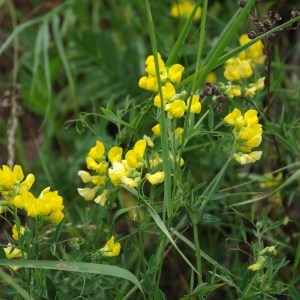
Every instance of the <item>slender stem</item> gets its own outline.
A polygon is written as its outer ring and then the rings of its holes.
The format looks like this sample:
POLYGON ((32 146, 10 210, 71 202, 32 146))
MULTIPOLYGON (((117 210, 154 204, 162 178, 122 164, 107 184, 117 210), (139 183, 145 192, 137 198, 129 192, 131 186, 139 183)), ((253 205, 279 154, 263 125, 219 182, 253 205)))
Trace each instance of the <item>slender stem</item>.
POLYGON ((197 221, 197 218, 195 217, 194 216, 192 221, 194 240, 195 250, 196 264, 196 268, 198 272, 197 277, 198 281, 198 285, 202 283, 202 265, 201 250, 199 236, 197 221))
POLYGON ((216 176, 215 176, 211 182, 206 188, 203 193, 202 196, 204 198, 199 210, 198 217, 199 220, 201 220, 203 216, 206 206, 208 202, 211 198, 214 193, 216 193, 221 183, 222 183, 223 177, 228 166, 232 158, 236 148, 236 139, 235 141, 230 154, 227 160, 216 176))
MULTIPOLYGON (((15 36, 13 42, 14 50, 13 54, 14 64, 12 76, 11 103, 12 107, 11 110, 11 114, 8 123, 7 129, 8 143, 7 142, 8 154, 7 165, 12 168, 15 160, 15 139, 18 122, 17 111, 18 105, 16 96, 17 92, 17 78, 19 63, 18 64, 19 58, 18 60, 19 41, 18 36, 15 36)), ((16 13, 14 5, 11 0, 7 2, 12 22, 12 24, 14 31, 17 26, 17 22, 16 13)))
POLYGON ((161 131, 162 154, 163 164, 163 169, 165 177, 164 182, 164 192, 163 215, 163 220, 165 223, 166 217, 170 218, 172 214, 172 208, 171 185, 171 172, 169 156, 168 136, 167 129, 167 122, 166 117, 164 111, 164 106, 162 90, 162 85, 160 77, 158 57, 158 53, 157 49, 154 25, 152 18, 149 0, 145 0, 147 17, 150 37, 152 49, 154 57, 155 66, 158 85, 158 89, 161 101, 160 125, 161 131))

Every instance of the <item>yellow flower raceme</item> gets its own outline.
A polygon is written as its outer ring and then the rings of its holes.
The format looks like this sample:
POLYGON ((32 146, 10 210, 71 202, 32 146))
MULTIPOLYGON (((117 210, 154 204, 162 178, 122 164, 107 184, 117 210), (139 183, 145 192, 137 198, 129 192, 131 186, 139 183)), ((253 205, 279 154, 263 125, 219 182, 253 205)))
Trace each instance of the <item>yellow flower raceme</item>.
POLYGON ((103 256, 110 257, 114 257, 119 255, 121 249, 121 245, 119 242, 115 243, 115 238, 113 235, 107 242, 104 247, 99 250, 102 254, 103 256))
MULTIPOLYGON (((189 18, 194 8, 194 5, 196 5, 189 0, 182 0, 184 1, 174 3, 172 7, 171 6, 170 14, 172 17, 177 18, 181 17, 185 19, 189 18)), ((202 11, 200 7, 198 7, 193 19, 194 21, 198 21, 201 17, 202 11)))
MULTIPOLYGON (((158 52, 158 72, 156 69, 155 64, 154 55, 148 56, 145 62, 146 66, 145 70, 148 75, 146 76, 142 76, 139 81, 138 85, 142 88, 151 91, 158 92, 157 72, 163 87, 168 83, 179 83, 181 79, 184 68, 181 64, 176 64, 166 67, 164 62, 162 59, 160 54, 158 52)), ((170 90, 165 92, 166 95, 170 93, 170 90)), ((158 100, 155 101, 158 103, 158 100)))
POLYGON ((253 163, 261 158, 262 152, 260 151, 255 151, 251 152, 253 148, 255 148, 259 146, 262 140, 262 135, 263 131, 262 129, 262 125, 258 123, 257 111, 252 109, 248 110, 243 116, 241 113, 236 107, 233 111, 224 118, 224 122, 234 127, 232 131, 236 139, 236 150, 239 151, 232 156, 238 162, 243 165, 249 163, 253 163))
POLYGON ((14 198, 13 204, 18 208, 22 209, 26 211, 28 216, 34 218, 38 216, 41 216, 52 223, 57 224, 63 219, 64 215, 62 211, 64 207, 63 204, 63 200, 61 196, 59 196, 57 191, 50 191, 50 188, 45 188, 41 193, 38 199, 34 197, 32 193, 28 191, 23 192, 22 194, 18 195, 14 198))

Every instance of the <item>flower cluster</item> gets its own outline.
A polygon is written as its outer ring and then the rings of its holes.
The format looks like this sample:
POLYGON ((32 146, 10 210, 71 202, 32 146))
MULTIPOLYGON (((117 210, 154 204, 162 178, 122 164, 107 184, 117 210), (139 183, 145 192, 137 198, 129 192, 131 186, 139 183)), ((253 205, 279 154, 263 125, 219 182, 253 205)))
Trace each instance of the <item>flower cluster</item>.
POLYGON ((224 118, 225 123, 234 127, 232 131, 235 137, 236 141, 236 148, 235 148, 238 152, 233 155, 236 161, 243 165, 245 164, 252 163, 260 159, 263 151, 255 151, 251 152, 253 148, 255 148, 259 146, 262 140, 262 125, 258 123, 257 111, 253 109, 248 110, 243 116, 241 113, 241 111, 236 108, 224 118))
POLYGON ((262 269, 265 265, 267 261, 268 258, 272 256, 276 256, 277 255, 277 251, 275 247, 276 246, 271 246, 265 248, 258 253, 258 257, 256 263, 249 266, 248 269, 252 271, 258 271, 262 269))
MULTIPOLYGON (((91 148, 86 159, 87 168, 91 171, 79 170, 78 174, 84 183, 92 184, 94 187, 78 188, 79 194, 87 201, 93 200, 100 205, 104 206, 107 200, 109 189, 109 184, 116 186, 120 186, 122 185, 127 188, 136 188, 142 179, 142 169, 147 166, 144 157, 145 152, 147 145, 147 140, 150 145, 152 143, 151 139, 145 136, 145 138, 137 141, 132 149, 128 150, 123 157, 123 148, 116 146, 111 147, 106 155, 105 145, 100 141, 96 141, 96 145, 91 148)), ((161 173, 156 174, 156 178, 160 174, 160 179, 156 181, 147 174, 146 179, 152 184, 157 184, 163 182, 163 176, 161 173)))
MULTIPOLYGON (((229 84, 221 86, 221 88, 226 96, 230 98, 243 96, 251 98, 255 95, 256 91, 261 90, 264 86, 264 81, 265 77, 258 78, 255 83, 250 83, 242 88, 240 84, 234 83, 233 85, 232 81, 240 81, 252 77, 254 73, 254 68, 258 65, 264 64, 266 56, 263 53, 264 47, 262 41, 258 41, 249 47, 245 51, 240 52, 238 56, 231 58, 225 63, 225 67, 224 76, 229 82, 229 84)), ((239 41, 240 45, 243 45, 249 42, 250 40, 246 33, 240 36, 239 41)))
POLYGON ((17 208, 25 210, 28 216, 35 218, 39 216, 52 223, 57 224, 64 218, 63 209, 63 200, 61 196, 59 196, 57 191, 50 191, 50 187, 45 188, 40 194, 38 198, 37 198, 29 191, 35 180, 34 174, 28 174, 24 181, 24 175, 21 166, 17 165, 16 164, 12 170, 4 164, 0 170, 0 192, 6 201, 8 205, 12 205, 17 208))
MULTIPOLYGON (((180 2, 176 1, 171 8, 170 13, 171 16, 175 18, 180 18, 188 19, 190 16, 194 8, 194 5, 196 5, 189 0, 183 0, 180 2)), ((200 20, 202 12, 201 8, 199 7, 198 7, 194 16, 193 19, 195 22, 199 20, 200 20)))
MULTIPOLYGON (((181 64, 175 64, 169 67, 166 67, 164 62, 158 52, 158 61, 159 69, 158 73, 162 85, 161 92, 157 94, 154 98, 154 104, 157 108, 161 108, 163 103, 164 110, 167 112, 168 118, 182 118, 190 106, 190 113, 194 113, 199 114, 201 110, 201 104, 200 99, 198 95, 194 95, 188 96, 185 91, 178 93, 176 91, 174 85, 179 83, 181 79, 184 68, 181 64)), ((139 87, 151 91, 158 92, 158 85, 156 68, 155 67, 154 56, 150 55, 146 60, 146 68, 145 70, 148 74, 148 76, 144 76, 140 78, 139 83, 139 87)))

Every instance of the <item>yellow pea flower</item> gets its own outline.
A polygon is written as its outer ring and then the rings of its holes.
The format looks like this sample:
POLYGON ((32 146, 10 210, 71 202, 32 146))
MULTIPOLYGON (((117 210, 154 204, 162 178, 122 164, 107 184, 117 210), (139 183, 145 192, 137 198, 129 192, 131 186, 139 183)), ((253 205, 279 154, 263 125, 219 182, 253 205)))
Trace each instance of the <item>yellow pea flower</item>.
POLYGON ((3 165, 2 168, 1 170, 0 168, 0 191, 3 190, 12 190, 14 189, 16 184, 18 184, 23 180, 24 176, 21 166, 17 165, 14 166, 13 169, 9 168, 7 165, 3 165))
POLYGON ((121 147, 117 147, 115 146, 111 148, 108 153, 108 158, 111 163, 118 162, 120 162, 122 160, 122 156, 123 150, 121 147))
POLYGON ((98 187, 93 187, 95 188, 78 188, 77 190, 81 197, 82 196, 86 201, 90 201, 94 199, 97 191, 98 191, 98 187))
POLYGON ((21 258, 23 257, 22 252, 21 250, 17 248, 12 246, 9 242, 7 246, 8 247, 3 248, 4 251, 7 258, 8 259, 21 258))
POLYGON ((145 140, 143 139, 139 140, 135 143, 135 144, 133 148, 134 153, 136 154, 137 158, 138 161, 142 161, 143 159, 144 153, 146 149, 147 144, 145 140))
POLYGON ((94 158, 96 160, 100 160, 103 156, 105 152, 105 148, 102 142, 101 142, 97 140, 95 146, 91 148, 88 154, 88 156, 94 158))
POLYGON ((184 114, 186 109, 186 105, 184 101, 182 100, 175 100, 171 103, 168 103, 165 108, 165 109, 168 113, 168 116, 171 120, 174 116, 174 118, 181 118, 184 114))
POLYGON ((175 65, 170 66, 168 70, 168 77, 171 82, 175 83, 179 83, 181 79, 183 71, 184 71, 184 67, 182 65, 178 64, 173 64, 175 65))
POLYGON ((156 185, 162 183, 164 180, 164 172, 157 172, 153 174, 146 174, 146 178, 152 185, 156 185))
POLYGON ((25 232, 25 227, 23 226, 19 226, 18 229, 16 223, 12 228, 12 236, 15 241, 19 241, 20 236, 22 236, 25 232))
MULTIPOLYGON (((164 105, 166 105, 166 104, 170 99, 176 95, 176 91, 172 83, 168 82, 164 85, 166 86, 162 86, 162 90, 163 100, 164 105)), ((161 108, 161 98, 159 94, 155 96, 154 101, 154 106, 161 108)))
MULTIPOLYGON (((175 18, 177 18, 181 17, 187 19, 191 14, 194 8, 194 5, 196 5, 189 0, 183 0, 183 1, 175 3, 171 8, 170 13, 171 16, 175 18)), ((196 12, 194 16, 193 21, 197 21, 200 20, 202 13, 202 9, 199 7, 196 12)))
POLYGON ((160 136, 161 132, 160 128, 160 124, 157 124, 151 128, 151 131, 155 134, 153 135, 160 136))
POLYGON ((201 111, 201 102, 199 101, 200 99, 198 95, 193 95, 187 99, 187 108, 189 105, 190 101, 192 102, 191 105, 190 112, 193 113, 199 114, 201 111))
POLYGON ((127 163, 130 168, 137 168, 138 166, 138 159, 137 154, 133 151, 135 150, 128 150, 125 156, 125 159, 127 163))
POLYGON ((233 158, 242 165, 250 163, 253 163, 261 158, 262 154, 262 151, 254 151, 250 153, 249 154, 240 152, 233 155, 233 158))
POLYGON ((108 191, 106 188, 102 193, 102 194, 98 196, 94 199, 94 203, 95 202, 103 206, 104 206, 107 200, 107 197, 108 191))
POLYGON ((99 250, 102 254, 103 256, 110 257, 114 257, 119 255, 121 249, 121 245, 118 241, 117 243, 114 242, 115 238, 113 235, 107 242, 104 247, 99 250))

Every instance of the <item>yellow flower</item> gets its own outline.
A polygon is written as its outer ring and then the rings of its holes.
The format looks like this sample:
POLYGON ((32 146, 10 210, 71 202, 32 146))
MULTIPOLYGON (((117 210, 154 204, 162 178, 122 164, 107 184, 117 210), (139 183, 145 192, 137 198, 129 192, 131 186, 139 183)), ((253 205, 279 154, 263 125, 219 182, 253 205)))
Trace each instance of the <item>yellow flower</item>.
MULTIPOLYGON (((194 8, 195 3, 194 5, 190 0, 183 0, 183 1, 175 3, 171 8, 170 13, 171 16, 175 18, 177 18, 181 17, 187 19, 191 14, 194 8)), ((201 17, 202 11, 200 7, 198 7, 193 19, 195 22, 199 20, 201 17)))
POLYGON ((182 142, 182 140, 183 128, 181 127, 177 127, 179 128, 176 128, 174 133, 176 138, 179 139, 180 142, 182 142))
POLYGON ((154 144, 150 137, 146 135, 144 135, 143 138, 146 142, 147 144, 147 146, 152 147, 150 148, 154 147, 154 144))
POLYGON ((15 241, 19 241, 20 236, 22 236, 25 232, 25 227, 23 226, 19 226, 17 227, 16 223, 12 228, 12 236, 15 241))
POLYGON ((137 168, 139 166, 138 163, 138 158, 136 153, 132 150, 128 150, 125 156, 125 161, 126 159, 127 165, 131 168, 137 168))
POLYGON ((147 144, 145 140, 143 139, 139 140, 138 140, 135 144, 133 148, 134 153, 136 154, 137 158, 138 161, 142 161, 143 159, 144 154, 147 144))
POLYGON ((198 95, 193 95, 187 99, 187 106, 189 106, 190 101, 192 102, 191 105, 190 112, 193 113, 199 114, 201 111, 201 102, 199 101, 200 99, 198 95))
POLYGON ((97 172, 98 173, 105 173, 107 170, 107 163, 105 162, 99 162, 99 163, 92 157, 88 156, 86 159, 87 168, 91 170, 93 170, 97 172))
POLYGON ((178 64, 173 64, 175 65, 170 66, 168 70, 168 78, 171 82, 175 83, 179 83, 181 79, 183 71, 184 71, 184 67, 182 65, 178 64))
POLYGON ((108 153, 108 158, 111 163, 118 162, 120 162, 122 159, 122 155, 123 149, 121 147, 117 147, 115 146, 111 148, 108 153))
POLYGON ((138 86, 143 89, 155 92, 158 90, 158 83, 156 77, 152 77, 143 76, 139 79, 138 86))
MULTIPOLYGON (((262 41, 261 40, 248 47, 245 51, 245 53, 246 57, 255 61, 255 63, 258 63, 263 64, 265 60, 265 56, 263 53, 264 46, 262 41)), ((251 41, 247 34, 244 34, 240 36, 239 41, 240 45, 243 45, 251 41)))
POLYGON ((22 182, 20 184, 18 188, 18 193, 22 193, 24 191, 29 191, 32 186, 35 180, 35 176, 33 174, 29 174, 25 177, 27 178, 22 182))
POLYGON ((254 151, 248 154, 240 152, 233 155, 233 158, 242 165, 250 163, 253 163, 261 158, 262 152, 263 151, 254 151))
POLYGON ((78 175, 84 183, 87 183, 92 181, 93 177, 93 176, 90 175, 90 173, 84 170, 79 170, 78 173, 78 175))
POLYGON ((224 118, 224 121, 229 125, 235 126, 243 121, 243 118, 240 110, 236 108, 224 118))
POLYGON ((161 133, 160 128, 160 124, 156 124, 156 125, 151 128, 153 129, 151 129, 153 133, 157 136, 160 136, 161 133))
POLYGON ((245 88, 245 96, 251 98, 253 98, 255 95, 257 89, 255 85, 251 85, 251 86, 245 88))
POLYGON ((13 170, 10 169, 7 165, 3 165, 2 168, 1 170, 0 168, 0 191, 4 190, 4 191, 8 190, 12 190, 17 186, 19 185, 22 180, 23 180, 24 176, 21 166, 17 165, 14 166, 13 170))
POLYGON ((55 224, 59 224, 64 217, 64 215, 62 211, 60 210, 54 210, 54 212, 53 210, 49 216, 47 216, 47 219, 50 223, 55 224))
POLYGON ((265 256, 259 256, 257 261, 256 263, 249 266, 248 269, 252 271, 257 271, 261 270, 264 266, 267 260, 267 257, 265 256))
POLYGON ((231 58, 226 62, 225 67, 224 76, 227 80, 231 81, 238 80, 242 78, 248 78, 252 76, 253 72, 252 68, 249 61, 247 60, 242 60, 238 58, 231 58))
POLYGON ((94 199, 94 203, 95 202, 103 206, 104 206, 107 200, 107 197, 108 191, 106 188, 102 193, 102 194, 98 196, 94 199))
POLYGON ((283 176, 282 172, 279 172, 276 177, 275 175, 274 177, 273 173, 266 173, 264 174, 265 180, 265 182, 262 182, 260 185, 261 188, 271 188, 279 186, 280 182, 281 183, 283 176))
POLYGON ((114 241, 115 237, 113 235, 107 242, 104 247, 99 250, 102 254, 103 256, 110 257, 118 256, 120 252, 121 248, 121 244, 119 242, 115 243, 114 241))
POLYGON ((262 77, 258 79, 255 84, 257 89, 258 90, 259 90, 263 89, 264 85, 265 77, 262 77))
POLYGON ((226 94, 229 98, 240 97, 242 93, 241 92, 241 86, 239 85, 230 85, 226 93, 226 94))
POLYGON ((111 168, 109 168, 108 173, 109 176, 111 181, 115 186, 118 185, 122 184, 122 179, 125 175, 127 177, 129 173, 128 166, 127 164, 125 165, 122 160, 122 162, 115 162, 113 163, 111 168))
POLYGON ((157 172, 153 174, 146 174, 146 178, 152 185, 156 185, 162 183, 164 180, 164 172, 157 172))
POLYGON ((13 247, 9 242, 7 246, 7 247, 3 249, 7 258, 8 259, 21 258, 23 257, 22 252, 21 250, 15 247, 13 247))
POLYGON ((93 187, 95 188, 78 188, 77 190, 81 197, 82 196, 86 201, 90 201, 94 199, 97 191, 98 191, 98 187, 93 187))
POLYGON ((206 76, 205 81, 206 82, 210 82, 215 83, 217 79, 216 73, 215 72, 211 72, 206 76))
POLYGON ((98 161, 102 158, 105 152, 105 148, 102 142, 101 142, 97 140, 95 146, 91 148, 88 154, 88 156, 93 158, 94 159, 98 161))
POLYGON ((165 108, 165 109, 168 113, 168 116, 171 120, 174 116, 174 118, 180 118, 183 116, 186 109, 186 105, 184 101, 182 100, 175 100, 171 103, 168 103, 165 108))
MULTIPOLYGON (((162 86, 162 92, 164 105, 166 105, 166 104, 172 97, 176 95, 176 91, 172 83, 168 82, 167 82, 165 86, 162 86)), ((154 106, 158 107, 159 109, 161 106, 161 98, 159 94, 154 98, 154 106)))
POLYGON ((123 177, 122 178, 122 184, 124 184, 128 189, 137 187, 141 179, 140 178, 140 177, 131 178, 126 176, 125 176, 123 177))

